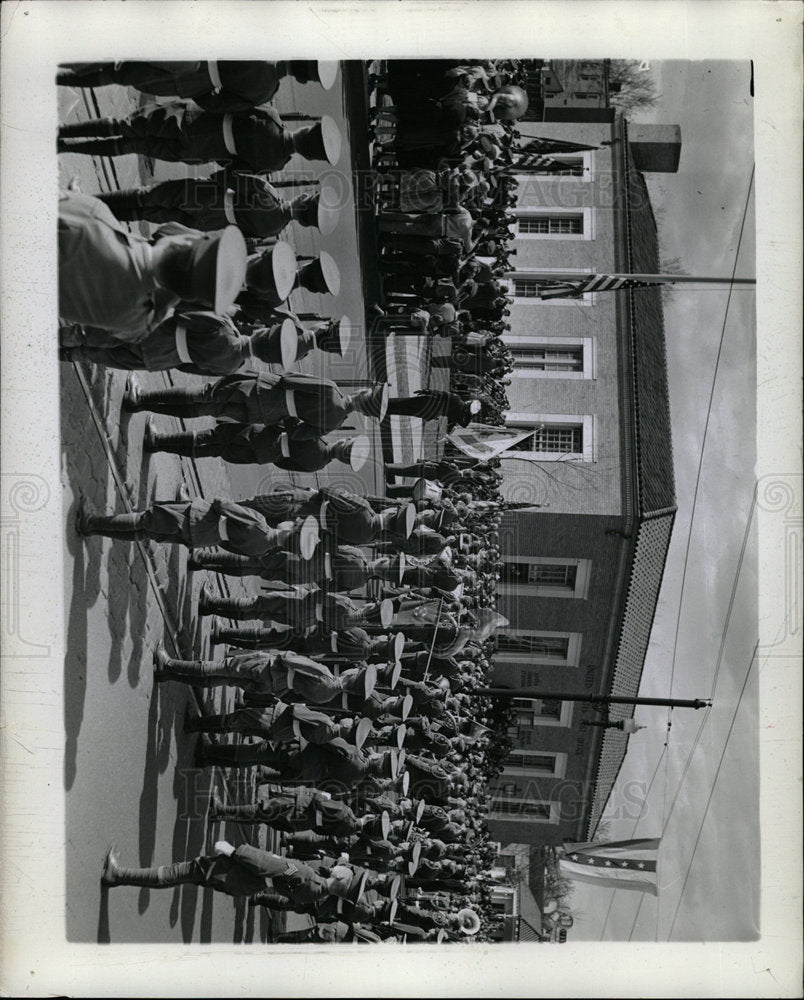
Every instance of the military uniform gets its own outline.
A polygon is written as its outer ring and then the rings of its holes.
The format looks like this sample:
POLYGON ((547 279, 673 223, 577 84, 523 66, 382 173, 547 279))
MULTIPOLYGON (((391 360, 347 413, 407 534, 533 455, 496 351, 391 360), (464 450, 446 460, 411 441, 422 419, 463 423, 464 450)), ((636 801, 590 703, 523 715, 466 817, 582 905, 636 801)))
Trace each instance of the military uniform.
POLYGON ((360 828, 360 822, 347 804, 331 798, 314 789, 299 787, 285 794, 274 794, 268 795, 258 790, 258 800, 254 805, 218 806, 210 814, 210 819, 243 823, 262 823, 276 829, 288 832, 310 829, 331 836, 349 836, 360 828))
MULTIPOLYGON (((288 702, 309 702, 313 704, 326 704, 342 696, 344 691, 352 688, 359 693, 363 693, 366 669, 358 667, 343 671, 336 677, 325 664, 296 653, 271 651, 243 653, 228 656, 221 660, 179 660, 167 657, 163 652, 156 655, 156 680, 172 679, 199 686, 231 685, 245 689, 249 694, 288 702)), ((254 707, 258 704, 259 699, 253 696, 248 702, 254 707)))
POLYGON ((230 375, 199 388, 176 388, 143 393, 138 396, 134 409, 176 416, 186 419, 210 416, 230 420, 236 423, 272 426, 295 417, 322 435, 341 426, 353 410, 350 397, 343 395, 334 381, 309 375, 283 372, 278 374, 267 372, 230 375))
POLYGON ((378 578, 397 583, 400 575, 400 561, 398 557, 385 557, 369 560, 359 547, 339 546, 330 554, 319 549, 308 561, 295 554, 278 550, 260 559, 250 559, 230 555, 210 556, 198 552, 195 557, 195 566, 212 571, 240 577, 257 576, 267 581, 275 581, 293 585, 308 583, 323 584, 326 580, 336 591, 349 591, 364 587, 370 578, 378 578))
POLYGON ((177 101, 167 105, 149 106, 123 119, 103 118, 63 125, 59 128, 58 151, 104 156, 138 154, 159 160, 192 164, 211 162, 228 162, 237 169, 265 173, 281 170, 294 153, 291 133, 286 130, 276 109, 272 107, 223 114, 208 112, 185 101, 177 101))
POLYGON ((279 650, 290 649, 325 662, 342 660, 363 661, 376 658, 386 659, 387 640, 381 638, 373 639, 361 628, 355 626, 336 631, 320 630, 314 627, 304 631, 290 625, 272 622, 270 627, 232 628, 213 628, 212 641, 250 649, 279 650))
POLYGON ((120 515, 88 515, 81 517, 79 531, 85 534, 102 534, 123 540, 133 540, 144 538, 196 547, 220 544, 230 551, 250 555, 258 555, 275 546, 291 544, 293 531, 270 528, 258 513, 230 501, 220 499, 208 501, 200 497, 190 501, 154 503, 146 511, 120 515))
POLYGON ((320 623, 324 629, 337 631, 363 622, 375 605, 369 604, 360 607, 346 595, 332 592, 327 594, 314 585, 300 585, 284 591, 271 591, 253 598, 213 599, 203 591, 199 603, 199 614, 215 614, 240 620, 262 619, 276 621, 304 628, 320 623))
POLYGON ((183 311, 175 313, 139 338, 136 342, 124 343, 111 338, 108 331, 84 327, 75 342, 66 347, 66 355, 72 360, 84 360, 107 367, 129 370, 159 371, 173 369, 200 375, 223 375, 235 372, 252 357, 250 337, 243 335, 229 317, 207 312, 183 311))
POLYGON ((59 290, 59 315, 62 322, 77 323, 109 331, 109 339, 136 341, 161 322, 167 313, 179 300, 158 286, 151 260, 151 246, 143 237, 129 232, 97 198, 71 192, 59 198, 58 238, 59 290))
POLYGON ((325 467, 333 458, 332 447, 321 437, 316 429, 297 420, 288 419, 282 427, 267 427, 251 424, 222 423, 209 430, 171 435, 153 435, 151 448, 146 444, 147 450, 162 451, 198 458, 205 457, 218 457, 231 464, 272 464, 286 471, 315 472, 325 467))
POLYGON ((156 96, 191 99, 202 108, 220 113, 240 111, 266 103, 276 95, 282 75, 282 64, 266 61, 154 62, 137 61, 67 64, 57 75, 57 84, 78 87, 97 87, 112 84, 133 87, 141 92, 156 96))
MULTIPOLYGON (((177 178, 141 188, 109 192, 99 196, 120 221, 147 221, 155 224, 174 222, 201 231, 217 230, 234 223, 249 237, 266 238, 278 235, 293 220, 293 208, 265 178, 249 173, 219 170, 207 178, 177 178)), ((264 319, 261 312, 256 318, 264 319)))
POLYGON ((269 705, 248 705, 248 696, 246 705, 229 713, 215 715, 207 714, 185 722, 185 732, 226 733, 236 733, 268 739, 273 743, 286 743, 301 739, 313 744, 325 744, 339 735, 340 729, 330 716, 314 711, 304 704, 285 704, 281 702, 269 705))

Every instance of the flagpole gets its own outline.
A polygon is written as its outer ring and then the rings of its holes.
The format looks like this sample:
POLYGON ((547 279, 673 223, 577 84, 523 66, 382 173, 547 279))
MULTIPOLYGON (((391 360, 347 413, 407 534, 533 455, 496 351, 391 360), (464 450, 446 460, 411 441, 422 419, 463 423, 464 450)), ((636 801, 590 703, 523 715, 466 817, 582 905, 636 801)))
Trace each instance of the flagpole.
MULTIPOLYGON (((637 273, 628 272, 624 273, 606 272, 607 278, 658 283, 693 283, 756 286, 756 279, 713 276, 704 276, 661 274, 637 273)), ((538 283, 545 282, 565 282, 576 284, 592 278, 593 274, 586 274, 576 271, 540 271, 528 275, 529 279, 538 283)))
POLYGON ((515 689, 504 687, 474 688, 470 693, 477 696, 516 698, 527 698, 600 704, 618 704, 652 706, 679 707, 698 709, 712 706, 711 700, 695 699, 672 699, 628 697, 609 695, 593 695, 582 693, 552 692, 529 688, 515 689))

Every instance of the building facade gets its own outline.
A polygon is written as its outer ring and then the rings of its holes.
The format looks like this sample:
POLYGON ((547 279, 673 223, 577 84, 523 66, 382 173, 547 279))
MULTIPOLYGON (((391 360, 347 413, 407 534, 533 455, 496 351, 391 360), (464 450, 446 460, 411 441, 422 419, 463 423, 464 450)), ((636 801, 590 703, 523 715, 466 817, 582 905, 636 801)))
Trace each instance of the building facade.
MULTIPOLYGON (((502 524, 503 567, 497 605, 511 624, 498 638, 494 684, 523 692, 512 700, 514 749, 492 788, 491 834, 504 843, 558 844, 565 839, 585 840, 593 832, 623 759, 628 737, 622 731, 586 725, 602 718, 588 703, 568 701, 559 695, 637 694, 675 513, 674 483, 661 296, 659 288, 590 293, 577 298, 539 299, 539 283, 546 273, 657 273, 660 269, 656 225, 642 171, 677 169, 681 139, 676 126, 629 126, 619 114, 610 121, 544 122, 521 131, 593 147, 557 157, 568 164, 566 172, 519 176, 514 267, 506 276, 513 303, 506 340, 516 360, 508 391, 508 424, 534 432, 503 459, 504 495, 512 505, 502 524)), ((610 720, 631 718, 631 708, 611 706, 610 720)))

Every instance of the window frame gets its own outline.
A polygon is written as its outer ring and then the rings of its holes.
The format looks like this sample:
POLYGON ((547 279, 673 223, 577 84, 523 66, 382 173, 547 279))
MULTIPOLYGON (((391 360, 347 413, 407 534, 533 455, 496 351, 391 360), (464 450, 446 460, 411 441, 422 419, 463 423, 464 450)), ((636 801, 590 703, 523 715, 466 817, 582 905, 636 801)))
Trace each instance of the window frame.
POLYGON ((503 342, 511 351, 514 358, 515 366, 511 373, 512 377, 521 378, 588 380, 596 379, 597 375, 596 337, 566 337, 519 335, 506 335, 502 337, 503 342), (553 348, 580 349, 582 353, 582 367, 580 371, 567 371, 541 370, 516 366, 517 349, 548 349, 553 348))
MULTIPOLYGON (((535 206, 515 209, 515 238, 523 240, 550 240, 593 241, 595 237, 595 213, 593 208, 589 206, 575 207, 571 208, 560 206, 535 206), (562 216, 566 217, 581 218, 581 233, 525 233, 520 230, 519 219, 555 218, 559 220, 562 216)), ((577 180, 579 178, 565 177, 564 180, 577 180)), ((542 177, 548 177, 552 175, 538 175, 542 177)))
POLYGON ((506 427, 528 428, 535 429, 541 425, 548 427, 577 426, 582 427, 582 451, 565 453, 559 452, 517 451, 514 457, 531 461, 570 461, 593 462, 597 460, 597 419, 595 415, 568 414, 544 414, 517 412, 513 413, 509 412, 506 416, 506 427))
POLYGON ((530 757, 552 757, 552 767, 548 768, 515 764, 509 764, 510 755, 503 762, 502 776, 521 777, 525 776, 563 778, 566 774, 568 753, 558 752, 516 748, 510 752, 520 754, 525 758, 530 757))
POLYGON ((532 638, 554 638, 567 639, 567 653, 566 658, 548 657, 534 653, 520 653, 513 651, 496 651, 494 655, 495 661, 505 663, 520 663, 575 667, 579 665, 582 636, 581 632, 561 632, 538 630, 506 630, 497 634, 499 636, 509 635, 513 637, 532 638))
POLYGON ((576 566, 576 581, 573 590, 536 583, 508 583, 498 582, 497 594, 504 595, 559 598, 583 600, 588 598, 592 573, 592 560, 588 559, 558 558, 554 557, 526 556, 511 558, 505 554, 502 561, 519 564, 571 565, 576 566))
MULTIPOLYGON (((578 305, 586 307, 594 306, 597 301, 597 292, 586 292, 577 297, 559 297, 543 299, 536 296, 524 296, 516 295, 515 279, 537 279, 553 272, 549 269, 526 268, 521 270, 517 269, 506 272, 502 279, 506 286, 507 292, 514 300, 513 305, 534 305, 564 307, 578 305)), ((591 268, 561 268, 563 272, 581 277, 591 275, 596 272, 591 268)))
POLYGON ((560 803, 547 800, 538 800, 514 798, 491 798, 489 809, 488 820, 523 822, 545 825, 557 825, 560 821, 560 803), (496 801, 503 801, 510 804, 531 805, 549 807, 549 817, 521 815, 513 815, 509 813, 495 811, 494 806, 496 801))

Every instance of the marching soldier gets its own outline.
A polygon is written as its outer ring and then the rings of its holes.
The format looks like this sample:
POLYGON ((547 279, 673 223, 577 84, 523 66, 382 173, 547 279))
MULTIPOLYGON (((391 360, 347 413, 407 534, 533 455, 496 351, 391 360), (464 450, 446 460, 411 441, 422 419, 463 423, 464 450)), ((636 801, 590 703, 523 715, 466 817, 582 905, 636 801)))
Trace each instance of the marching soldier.
POLYGON ((136 341, 160 323, 182 299, 196 303, 221 315, 229 309, 246 278, 246 252, 243 234, 232 225, 217 233, 169 236, 152 243, 126 229, 99 199, 73 192, 59 199, 58 243, 59 267, 59 314, 62 324, 76 323, 113 332, 118 341, 136 341))
POLYGON ((340 157, 341 137, 337 124, 327 115, 314 125, 294 131, 286 129, 278 112, 272 107, 222 114, 207 112, 185 101, 177 101, 167 105, 148 106, 125 118, 100 118, 60 125, 58 133, 57 151, 103 156, 138 154, 159 160, 192 164, 211 162, 226 162, 234 169, 256 173, 281 171, 293 155, 298 154, 309 160, 323 160, 335 165, 340 157))
POLYGON ((352 413, 357 412, 383 420, 388 396, 388 385, 360 391, 352 395, 344 395, 332 380, 301 373, 249 373, 230 375, 198 388, 171 388, 147 392, 140 389, 135 381, 129 380, 122 406, 132 412, 146 411, 189 419, 197 417, 216 417, 242 424, 274 426, 293 417, 322 434, 338 429, 352 413))
POLYGON ((272 100, 283 77, 290 75, 301 83, 317 80, 326 91, 333 86, 337 71, 337 63, 305 61, 236 61, 162 62, 128 61, 67 64, 61 67, 56 78, 57 85, 77 87, 99 87, 112 84, 131 87, 149 95, 190 99, 205 110, 219 113, 244 111, 272 100))
POLYGON ((272 464, 283 470, 299 472, 315 472, 325 467, 334 459, 350 465, 353 471, 358 471, 365 464, 371 449, 370 438, 361 435, 329 443, 321 437, 316 429, 294 418, 288 418, 279 426, 265 426, 252 424, 222 423, 208 430, 161 434, 155 431, 150 421, 146 425, 143 443, 146 452, 164 452, 196 458, 217 457, 230 464, 272 464))
POLYGON ((246 555, 259 555, 273 547, 293 547, 309 558, 318 543, 318 525, 312 517, 289 528, 271 528, 257 512, 223 499, 208 501, 200 498, 154 503, 148 509, 127 514, 103 515, 87 513, 83 499, 77 512, 76 529, 80 535, 102 535, 121 540, 149 539, 193 547, 221 545, 229 551, 246 555))

